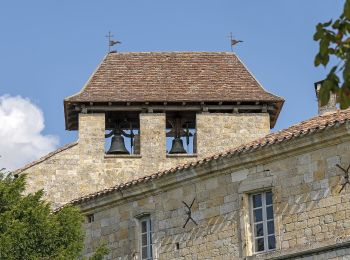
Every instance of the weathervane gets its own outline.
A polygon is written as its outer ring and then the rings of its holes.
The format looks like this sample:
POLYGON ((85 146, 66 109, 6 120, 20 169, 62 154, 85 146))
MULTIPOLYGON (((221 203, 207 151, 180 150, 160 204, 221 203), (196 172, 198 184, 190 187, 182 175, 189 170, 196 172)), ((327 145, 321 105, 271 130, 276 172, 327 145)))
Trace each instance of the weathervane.
POLYGON ((231 52, 233 52, 233 46, 244 41, 240 40, 237 40, 233 38, 232 32, 231 31, 228 37, 230 40, 231 52))
POLYGON ((104 36, 107 38, 108 38, 108 52, 111 52, 111 47, 117 44, 121 44, 121 42, 119 41, 115 41, 111 38, 115 36, 114 35, 113 36, 109 30, 108 35, 104 36))

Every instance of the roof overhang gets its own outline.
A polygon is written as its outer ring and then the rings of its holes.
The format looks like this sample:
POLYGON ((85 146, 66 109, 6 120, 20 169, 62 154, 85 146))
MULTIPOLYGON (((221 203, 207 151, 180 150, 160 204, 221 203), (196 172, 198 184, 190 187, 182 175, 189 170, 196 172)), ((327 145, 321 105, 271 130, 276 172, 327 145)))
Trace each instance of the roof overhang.
POLYGON ((214 101, 188 102, 184 101, 180 102, 73 102, 65 100, 64 104, 65 120, 66 130, 79 130, 78 121, 78 113, 105 113, 112 112, 135 113, 183 112, 192 112, 199 113, 203 112, 216 113, 268 113, 270 116, 270 128, 274 127, 284 102, 284 100, 276 101, 244 101, 220 102, 214 101))

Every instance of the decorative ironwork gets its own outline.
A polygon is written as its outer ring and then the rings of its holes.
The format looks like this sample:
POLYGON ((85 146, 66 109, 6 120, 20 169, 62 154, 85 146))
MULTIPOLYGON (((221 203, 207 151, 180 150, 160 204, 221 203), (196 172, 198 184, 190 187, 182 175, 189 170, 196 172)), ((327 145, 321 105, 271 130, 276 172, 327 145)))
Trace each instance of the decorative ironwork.
POLYGON ((345 169, 341 166, 338 164, 335 165, 344 172, 344 177, 345 181, 342 185, 341 189, 340 189, 339 193, 341 193, 341 192, 345 187, 348 183, 350 186, 349 175, 350 163, 349 166, 348 165, 347 169, 345 169))
POLYGON ((108 52, 111 52, 111 47, 117 44, 121 44, 121 42, 119 41, 115 41, 111 38, 115 36, 114 35, 113 36, 109 30, 108 35, 104 36, 107 38, 108 38, 108 52))
POLYGON ((194 135, 189 131, 189 125, 186 119, 176 118, 174 119, 169 119, 168 121, 171 126, 172 127, 170 131, 166 133, 167 138, 168 137, 175 137, 172 141, 172 147, 169 152, 169 154, 187 153, 183 146, 183 142, 180 137, 186 137, 186 143, 188 148, 189 144, 189 138, 194 135), (184 129, 183 125, 186 125, 186 128, 184 129))
POLYGON ((129 154, 129 151, 126 149, 123 136, 130 138, 130 148, 131 152, 134 145, 134 141, 135 135, 133 131, 133 127, 131 122, 130 125, 130 134, 129 134, 123 130, 122 129, 120 123, 121 122, 116 121, 114 129, 109 132, 111 133, 105 134, 105 138, 113 137, 112 138, 111 147, 107 153, 110 154, 129 154))
POLYGON ((232 32, 231 31, 228 37, 230 39, 231 53, 233 50, 233 46, 239 43, 240 43, 244 42, 241 40, 237 40, 233 38, 232 32))
POLYGON ((187 208, 188 210, 186 211, 187 219, 183 227, 184 228, 185 228, 189 221, 189 220, 193 220, 191 221, 196 225, 198 225, 194 219, 192 217, 192 207, 195 201, 195 198, 194 198, 191 204, 190 203, 190 207, 187 203, 183 201, 182 202, 187 208))

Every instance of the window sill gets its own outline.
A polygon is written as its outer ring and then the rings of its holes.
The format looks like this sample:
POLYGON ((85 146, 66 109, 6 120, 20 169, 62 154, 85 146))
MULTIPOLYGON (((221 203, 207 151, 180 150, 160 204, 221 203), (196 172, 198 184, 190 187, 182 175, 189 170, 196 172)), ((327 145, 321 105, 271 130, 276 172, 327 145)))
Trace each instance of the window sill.
POLYGON ((106 159, 111 158, 118 158, 129 159, 142 158, 142 156, 138 154, 130 154, 132 155, 124 154, 105 154, 104 158, 106 159))
POLYGON ((186 158, 193 158, 197 157, 197 154, 167 154, 166 157, 169 158, 177 158, 181 157, 186 158))
POLYGON ((269 257, 276 254, 276 249, 271 250, 265 251, 253 253, 253 256, 260 258, 259 257, 265 258, 266 256, 270 256, 269 257))

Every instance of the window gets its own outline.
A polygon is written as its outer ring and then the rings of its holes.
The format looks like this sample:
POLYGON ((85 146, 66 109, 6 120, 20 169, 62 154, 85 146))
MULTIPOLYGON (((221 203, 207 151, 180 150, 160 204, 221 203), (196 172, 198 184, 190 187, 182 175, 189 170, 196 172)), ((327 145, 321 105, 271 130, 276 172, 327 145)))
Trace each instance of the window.
POLYGON ((273 207, 272 196, 272 192, 271 191, 267 192, 263 192, 254 194, 251 195, 251 214, 253 233, 253 237, 254 239, 253 244, 254 252, 264 252, 274 250, 276 247, 275 239, 274 220, 273 207))
POLYGON ((87 214, 87 219, 88 223, 90 223, 94 222, 94 214, 89 214, 88 216, 87 214))
POLYGON ((166 115, 166 146, 167 154, 169 155, 176 154, 174 155, 185 154, 197 154, 196 136, 196 113, 190 113, 186 112, 186 114, 176 113, 172 113, 168 112, 166 115))
POLYGON ((113 112, 106 114, 106 121, 105 138, 107 138, 105 144, 106 153, 108 154, 121 155, 140 154, 140 123, 139 114, 129 114, 113 112))
POLYGON ((152 230, 151 221, 150 217, 145 217, 141 219, 140 218, 141 230, 141 259, 144 260, 151 260, 153 259, 152 246, 152 230))

